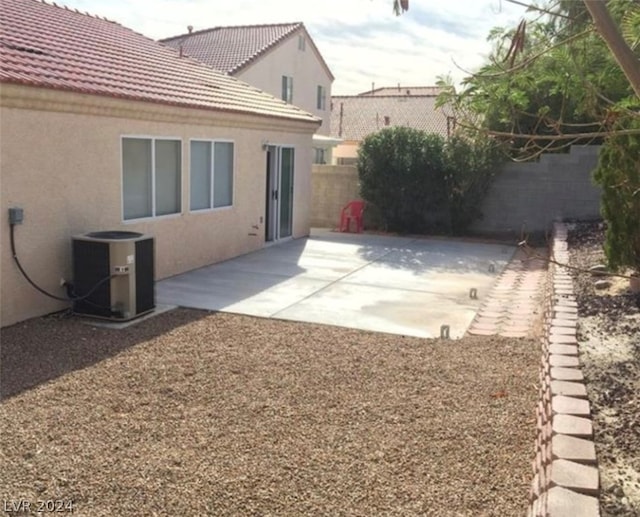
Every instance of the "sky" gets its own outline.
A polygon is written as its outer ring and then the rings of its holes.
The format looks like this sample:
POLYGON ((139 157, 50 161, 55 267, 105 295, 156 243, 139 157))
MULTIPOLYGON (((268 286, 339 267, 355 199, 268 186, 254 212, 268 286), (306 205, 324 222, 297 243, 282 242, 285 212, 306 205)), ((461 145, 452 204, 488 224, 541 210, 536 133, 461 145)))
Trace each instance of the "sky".
POLYGON ((410 10, 397 18, 392 11, 392 0, 77 0, 55 0, 58 4, 107 18, 154 39, 159 39, 185 33, 190 24, 197 30, 218 26, 297 22, 302 21, 335 77, 332 89, 332 95, 351 95, 382 86, 433 86, 438 77, 449 75, 457 82, 482 65, 491 47, 485 39, 494 26, 515 27, 525 13, 525 8, 503 0, 410 0, 410 10))

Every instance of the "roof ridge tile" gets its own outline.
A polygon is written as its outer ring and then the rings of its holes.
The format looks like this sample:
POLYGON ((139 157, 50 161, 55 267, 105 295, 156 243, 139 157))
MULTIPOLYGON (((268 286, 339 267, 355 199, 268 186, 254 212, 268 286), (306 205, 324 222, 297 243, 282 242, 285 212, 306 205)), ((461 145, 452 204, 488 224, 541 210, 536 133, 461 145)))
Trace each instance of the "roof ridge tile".
POLYGON ((250 29, 257 28, 280 27, 289 25, 294 26, 302 26, 304 22, 282 22, 284 23, 268 24, 258 24, 236 25, 226 25, 216 26, 184 33, 157 40, 163 42, 171 41, 185 37, 204 34, 225 29, 250 29))
POLYGON ((49 2, 45 0, 36 0, 43 4, 51 6, 59 9, 63 9, 67 11, 74 12, 83 16, 86 16, 91 18, 116 24, 121 26, 121 24, 113 20, 94 14, 90 13, 87 11, 82 12, 77 8, 71 8, 66 5, 59 5, 54 1, 49 2))
POLYGON ((236 72, 255 60, 256 59, 285 39, 291 34, 297 30, 302 24, 298 25, 293 25, 290 29, 279 36, 266 44, 256 52, 250 56, 242 62, 237 64, 236 66, 229 70, 229 74, 230 73, 236 72))
POLYGON ((235 74, 278 45, 300 31, 304 32, 316 56, 333 81, 334 77, 303 22, 290 22, 288 23, 228 26, 215 27, 162 39, 158 41, 173 47, 182 47, 184 52, 216 69, 223 71, 228 74, 235 74))

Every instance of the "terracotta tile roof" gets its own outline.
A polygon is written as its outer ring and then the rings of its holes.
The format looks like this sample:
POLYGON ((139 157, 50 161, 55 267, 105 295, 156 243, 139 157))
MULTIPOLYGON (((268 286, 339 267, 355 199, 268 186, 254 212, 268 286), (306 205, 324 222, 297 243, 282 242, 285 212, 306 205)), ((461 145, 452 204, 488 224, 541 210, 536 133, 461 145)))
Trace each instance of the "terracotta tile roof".
POLYGON ((240 71, 283 41, 300 31, 305 31, 308 40, 312 45, 322 64, 333 79, 331 72, 305 28, 302 22, 293 23, 216 27, 190 33, 183 34, 160 40, 164 44, 177 48, 181 47, 184 53, 207 64, 216 69, 233 75, 240 71))
POLYGON ((234 78, 218 72, 191 58, 183 57, 175 50, 111 21, 53 5, 37 0, 0 0, 0 83, 12 83, 194 108, 219 110, 288 118, 320 123, 316 117, 234 78))
POLYGON ((207 64, 216 69, 229 74, 233 74, 258 56, 302 27, 302 22, 268 25, 262 25, 227 27, 217 27, 176 36, 160 40, 159 41, 175 48, 182 46, 184 53, 207 64))
POLYGON ((447 115, 442 110, 435 107, 436 97, 431 95, 427 96, 359 96, 332 96, 331 125, 331 136, 349 140, 359 141, 369 134, 373 133, 387 126, 405 126, 447 136, 447 115))
POLYGON ((360 93, 359 96, 386 96, 409 95, 432 95, 436 96, 443 90, 437 86, 403 86, 399 85, 395 87, 382 87, 360 93))

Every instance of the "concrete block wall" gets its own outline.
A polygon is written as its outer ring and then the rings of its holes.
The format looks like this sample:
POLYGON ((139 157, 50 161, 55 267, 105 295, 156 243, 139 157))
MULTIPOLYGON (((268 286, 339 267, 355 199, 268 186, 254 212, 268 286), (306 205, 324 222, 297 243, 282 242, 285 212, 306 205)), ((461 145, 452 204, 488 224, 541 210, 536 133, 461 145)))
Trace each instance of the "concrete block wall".
POLYGON ((341 209, 350 201, 360 199, 358 174, 355 166, 317 165, 312 166, 312 194, 311 227, 334 228, 339 227, 341 209))
MULTIPOLYGON (((572 280, 565 268, 551 263, 548 272, 542 352, 539 400, 536 413, 537 419, 537 436, 534 449, 533 472, 528 513, 530 517, 554 517, 567 516, 596 517, 600 515, 598 498, 600 487, 591 416, 591 410, 583 375, 580 366, 578 342, 576 336, 578 315, 572 280)), ((567 226, 563 223, 554 223, 553 230, 552 257, 562 263, 568 263, 567 226)))
POLYGON ((594 219, 600 217, 600 203, 601 189, 592 182, 592 174, 597 165, 599 146, 572 146, 569 154, 543 154, 538 162, 507 163, 495 179, 482 206, 483 218, 472 225, 472 231, 476 233, 501 234, 541 233, 549 231, 554 220, 581 219, 594 219))
MULTIPOLYGON (((572 219, 595 219, 600 217, 600 205, 601 189, 592 182, 592 174, 597 165, 599 146, 573 146, 569 154, 543 154, 538 162, 507 163, 495 179, 481 208, 483 217, 471 225, 471 233, 519 236, 523 233, 547 233, 554 221, 572 219)), ((360 198, 357 169, 353 166, 314 165, 312 171, 312 196, 311 227, 338 227, 340 210, 348 201, 360 198)))

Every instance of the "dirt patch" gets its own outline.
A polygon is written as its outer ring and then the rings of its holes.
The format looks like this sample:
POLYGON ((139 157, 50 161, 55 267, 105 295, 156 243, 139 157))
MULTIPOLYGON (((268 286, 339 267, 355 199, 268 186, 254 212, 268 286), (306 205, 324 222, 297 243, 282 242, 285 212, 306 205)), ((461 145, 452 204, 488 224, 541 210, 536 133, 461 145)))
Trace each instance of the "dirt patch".
POLYGON ((92 328, 74 319, 41 318, 2 330, 2 377, 6 393, 15 393, 2 401, 0 413, 5 428, 0 438, 3 461, 0 497, 7 501, 61 500, 74 502, 76 515, 488 515, 521 515, 526 507, 530 478, 531 445, 535 434, 534 414, 539 347, 534 341, 499 338, 467 338, 457 341, 426 340, 314 325, 179 309, 122 331, 92 328), (59 376, 38 374, 43 382, 27 387, 19 379, 29 376, 34 364, 40 372, 47 357, 65 358, 66 346, 73 350, 59 376), (18 389, 4 383, 19 382, 18 389))
MULTIPOLYGON (((606 277, 612 283, 607 289, 596 289, 595 282, 603 278, 573 271, 573 275, 579 310, 578 336, 589 398, 592 404, 595 439, 602 483, 601 508, 603 517, 612 516, 640 516, 640 297, 630 293, 628 279, 606 277)), ((571 266, 587 269, 594 265, 606 263, 603 248, 605 226, 597 223, 580 223, 572 227, 569 236, 571 266)))

